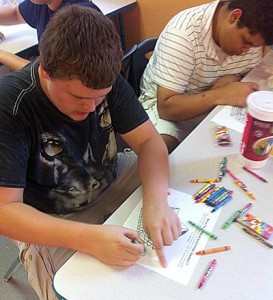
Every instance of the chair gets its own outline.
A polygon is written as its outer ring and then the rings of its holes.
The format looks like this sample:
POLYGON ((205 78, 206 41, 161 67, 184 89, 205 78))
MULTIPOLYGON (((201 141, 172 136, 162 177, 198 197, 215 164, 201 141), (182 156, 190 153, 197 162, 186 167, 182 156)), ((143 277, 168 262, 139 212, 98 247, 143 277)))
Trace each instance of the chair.
POLYGON ((158 38, 150 38, 143 41, 139 44, 132 47, 124 56, 122 60, 122 69, 121 73, 133 88, 137 97, 139 97, 140 93, 140 89, 139 87, 141 78, 145 68, 149 60, 149 58, 145 55, 154 50, 158 38))
POLYGON ((9 281, 9 280, 12 276, 17 270, 20 267, 21 263, 19 259, 19 257, 17 257, 14 262, 13 262, 11 266, 5 275, 3 279, 7 282, 9 281))

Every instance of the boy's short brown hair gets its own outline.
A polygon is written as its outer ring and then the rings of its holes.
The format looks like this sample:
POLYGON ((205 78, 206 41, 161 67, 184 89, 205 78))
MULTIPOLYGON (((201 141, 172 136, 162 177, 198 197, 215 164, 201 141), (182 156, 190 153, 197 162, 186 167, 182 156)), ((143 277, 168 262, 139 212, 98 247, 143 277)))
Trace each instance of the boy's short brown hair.
POLYGON ((52 79, 79 79, 85 86, 96 89, 101 89, 109 87, 113 84, 117 76, 120 71, 122 55, 123 55, 119 36, 111 21, 101 13, 91 8, 74 5, 68 5, 58 11, 47 25, 39 44, 40 56, 40 61, 44 69, 52 79))

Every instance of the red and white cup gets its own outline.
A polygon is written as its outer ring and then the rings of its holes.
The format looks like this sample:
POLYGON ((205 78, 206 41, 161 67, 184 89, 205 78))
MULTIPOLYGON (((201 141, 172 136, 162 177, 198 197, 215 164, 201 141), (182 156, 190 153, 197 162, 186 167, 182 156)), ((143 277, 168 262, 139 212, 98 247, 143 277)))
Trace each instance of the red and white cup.
POLYGON ((247 116, 241 144, 241 157, 244 165, 250 168, 260 168, 264 166, 269 157, 273 144, 273 92, 269 91, 258 91, 250 94, 247 99, 247 116))

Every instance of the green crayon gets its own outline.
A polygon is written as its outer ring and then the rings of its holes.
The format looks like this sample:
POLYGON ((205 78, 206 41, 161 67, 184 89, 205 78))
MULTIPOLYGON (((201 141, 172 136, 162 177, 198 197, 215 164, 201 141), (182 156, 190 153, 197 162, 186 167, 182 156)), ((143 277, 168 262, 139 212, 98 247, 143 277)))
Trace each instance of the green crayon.
POLYGON ((226 221, 222 227, 222 229, 226 229, 227 228, 234 222, 238 215, 239 216, 242 212, 242 210, 237 210, 232 216, 229 220, 226 221))
POLYGON ((200 226, 195 223, 191 221, 188 221, 189 225, 190 224, 199 230, 206 234, 211 238, 215 240, 216 238, 217 240, 217 236, 214 234, 206 230, 200 226))

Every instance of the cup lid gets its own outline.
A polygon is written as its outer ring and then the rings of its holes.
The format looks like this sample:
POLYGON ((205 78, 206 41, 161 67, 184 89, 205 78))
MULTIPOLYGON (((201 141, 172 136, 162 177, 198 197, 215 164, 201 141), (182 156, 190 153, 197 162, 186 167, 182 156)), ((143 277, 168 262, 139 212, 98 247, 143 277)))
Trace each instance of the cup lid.
POLYGON ((247 99, 248 109, 249 114, 251 115, 255 118, 259 120, 273 122, 273 92, 269 91, 257 91, 250 94, 247 99))

